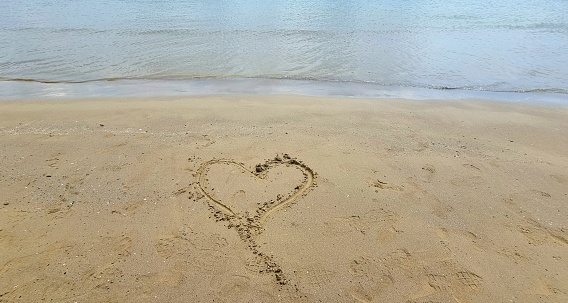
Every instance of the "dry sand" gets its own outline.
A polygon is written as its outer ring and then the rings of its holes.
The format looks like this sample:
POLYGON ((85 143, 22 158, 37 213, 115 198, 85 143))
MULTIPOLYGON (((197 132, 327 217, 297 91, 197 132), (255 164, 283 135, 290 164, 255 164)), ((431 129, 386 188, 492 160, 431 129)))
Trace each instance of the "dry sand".
POLYGON ((474 302, 568 302, 568 108, 486 102, 331 99, 290 96, 225 96, 221 97, 84 100, 0 103, 0 302, 474 302))

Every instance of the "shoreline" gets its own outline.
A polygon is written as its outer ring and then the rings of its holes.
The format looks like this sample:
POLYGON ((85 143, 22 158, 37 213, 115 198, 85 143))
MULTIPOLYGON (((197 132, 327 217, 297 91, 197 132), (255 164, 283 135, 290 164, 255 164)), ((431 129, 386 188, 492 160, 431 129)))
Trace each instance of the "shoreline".
POLYGON ((568 130, 568 107, 478 100, 417 100, 308 97, 293 95, 232 95, 228 96, 71 99, 0 102, 0 193, 0 247, 0 301, 118 302, 193 301, 238 302, 464 302, 566 302, 568 298, 568 273, 562 265, 568 258, 568 224, 566 203, 568 180, 568 130))
POLYGON ((256 78, 198 78, 181 80, 135 80, 112 80, 77 82, 47 83, 31 81, 0 81, 0 102, 29 99, 42 100, 93 98, 134 98, 157 97, 183 97, 247 95, 293 95, 315 97, 369 99, 449 100, 481 99, 517 103, 564 105, 568 104, 568 94, 554 91, 539 90, 533 91, 501 91, 497 89, 493 91, 482 88, 453 88, 396 86, 362 82, 311 80, 256 78))

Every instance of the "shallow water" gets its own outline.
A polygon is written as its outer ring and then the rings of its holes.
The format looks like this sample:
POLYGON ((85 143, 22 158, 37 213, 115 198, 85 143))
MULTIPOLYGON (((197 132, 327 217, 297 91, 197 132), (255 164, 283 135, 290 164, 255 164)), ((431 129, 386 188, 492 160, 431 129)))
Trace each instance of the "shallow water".
MULTIPOLYGON (((39 84, 32 86, 35 95, 41 95, 44 87, 55 90, 62 83, 102 82, 92 86, 112 90, 121 79, 138 79, 140 84, 158 81, 164 89, 163 81, 175 81, 175 85, 197 79, 254 78, 259 86, 266 82, 262 79, 287 79, 359 83, 406 89, 464 89, 468 91, 551 93, 568 95, 568 0, 448 1, 434 0, 426 1, 302 0, 259 1, 147 0, 100 1, 75 0, 2 0, 0 5, 0 76, 5 91, 0 96, 27 94, 20 81, 55 82, 58 86, 39 84)), ((203 87, 191 84, 186 87, 203 87)))

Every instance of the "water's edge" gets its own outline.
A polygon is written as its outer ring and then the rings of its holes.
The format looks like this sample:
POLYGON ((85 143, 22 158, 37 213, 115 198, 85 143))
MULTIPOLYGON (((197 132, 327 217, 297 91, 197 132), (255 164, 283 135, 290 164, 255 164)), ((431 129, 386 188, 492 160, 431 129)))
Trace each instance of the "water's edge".
POLYGON ((300 95, 324 97, 377 98, 395 98, 417 100, 447 100, 478 99, 513 102, 547 104, 568 105, 568 94, 564 92, 533 90, 535 91, 489 91, 464 88, 442 87, 415 87, 393 86, 372 83, 285 79, 255 78, 196 78, 179 80, 113 79, 105 79, 93 81, 71 82, 49 82, 24 79, 12 80, 0 80, 0 100, 33 100, 75 98, 128 97, 189 96, 218 95, 300 95))

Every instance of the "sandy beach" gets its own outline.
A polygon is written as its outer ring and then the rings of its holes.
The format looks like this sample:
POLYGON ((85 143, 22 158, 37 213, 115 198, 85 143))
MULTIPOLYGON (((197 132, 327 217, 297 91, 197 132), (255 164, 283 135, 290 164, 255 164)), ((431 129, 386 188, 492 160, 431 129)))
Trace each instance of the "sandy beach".
POLYGON ((290 96, 213 96, 201 97, 0 102, 0 302, 444 302, 568 302, 568 107, 482 101, 429 101, 342 99, 290 96))

